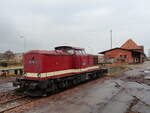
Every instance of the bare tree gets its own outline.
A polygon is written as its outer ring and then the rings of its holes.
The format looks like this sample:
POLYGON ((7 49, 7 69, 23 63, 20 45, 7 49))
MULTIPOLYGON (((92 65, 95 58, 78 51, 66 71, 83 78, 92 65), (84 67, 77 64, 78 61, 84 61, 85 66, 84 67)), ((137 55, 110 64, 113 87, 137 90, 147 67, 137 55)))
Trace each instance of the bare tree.
POLYGON ((7 61, 9 61, 14 58, 15 55, 14 54, 12 51, 8 50, 9 51, 4 52, 4 56, 7 61))

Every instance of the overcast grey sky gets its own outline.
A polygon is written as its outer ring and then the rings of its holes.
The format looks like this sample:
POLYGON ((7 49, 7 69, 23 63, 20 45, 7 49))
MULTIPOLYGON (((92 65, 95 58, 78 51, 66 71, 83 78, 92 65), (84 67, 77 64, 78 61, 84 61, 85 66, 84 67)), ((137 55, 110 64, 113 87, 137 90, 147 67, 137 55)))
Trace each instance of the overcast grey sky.
POLYGON ((0 0, 0 53, 9 49, 13 51, 22 52, 24 49, 23 43, 24 43, 23 39, 19 36, 24 36, 26 43, 26 50, 37 49, 53 49, 53 47, 66 44, 85 48, 89 52, 96 53, 110 48, 110 36, 109 32, 111 28, 113 31, 113 47, 118 47, 128 39, 131 38, 141 45, 144 45, 146 52, 150 47, 150 13, 150 0, 0 0))

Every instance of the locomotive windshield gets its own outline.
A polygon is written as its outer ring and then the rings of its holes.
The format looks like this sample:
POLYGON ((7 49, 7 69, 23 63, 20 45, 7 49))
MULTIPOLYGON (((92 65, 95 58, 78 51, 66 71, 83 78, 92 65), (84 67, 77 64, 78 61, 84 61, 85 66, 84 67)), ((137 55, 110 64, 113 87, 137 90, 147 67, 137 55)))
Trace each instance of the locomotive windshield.
POLYGON ((67 50, 67 53, 72 54, 74 54, 74 50, 67 50))
POLYGON ((75 50, 75 54, 82 54, 80 55, 85 54, 86 54, 84 50, 75 50))
POLYGON ((74 50, 72 49, 66 49, 62 48, 64 49, 59 49, 55 51, 62 51, 69 54, 74 54, 74 50))

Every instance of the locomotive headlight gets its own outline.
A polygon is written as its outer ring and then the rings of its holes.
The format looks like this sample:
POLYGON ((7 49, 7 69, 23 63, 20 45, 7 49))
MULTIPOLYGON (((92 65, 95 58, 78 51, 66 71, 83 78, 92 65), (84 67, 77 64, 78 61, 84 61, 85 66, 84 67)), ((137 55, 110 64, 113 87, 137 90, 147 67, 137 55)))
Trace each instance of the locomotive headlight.
POLYGON ((23 76, 27 76, 27 73, 24 73, 23 76))
POLYGON ((37 64, 37 62, 35 58, 34 57, 33 55, 29 61, 29 64, 37 64))
POLYGON ((41 77, 41 73, 39 73, 38 72, 37 77, 41 77))

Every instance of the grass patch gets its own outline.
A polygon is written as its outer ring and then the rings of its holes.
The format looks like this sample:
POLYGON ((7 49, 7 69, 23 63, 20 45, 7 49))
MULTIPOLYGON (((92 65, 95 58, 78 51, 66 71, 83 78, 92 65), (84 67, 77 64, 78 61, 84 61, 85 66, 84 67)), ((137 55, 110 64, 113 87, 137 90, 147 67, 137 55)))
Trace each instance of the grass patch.
POLYGON ((127 70, 127 67, 123 66, 112 66, 114 67, 110 67, 108 70, 107 76, 108 74, 108 76, 112 76, 124 71, 127 70))

